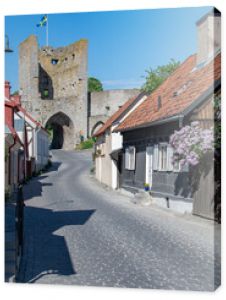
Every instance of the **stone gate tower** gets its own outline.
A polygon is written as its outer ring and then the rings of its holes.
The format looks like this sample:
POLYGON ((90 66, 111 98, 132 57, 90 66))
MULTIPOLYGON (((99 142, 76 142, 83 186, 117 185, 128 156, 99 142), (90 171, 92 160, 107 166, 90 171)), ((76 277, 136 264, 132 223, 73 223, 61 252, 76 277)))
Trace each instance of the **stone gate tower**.
POLYGON ((50 125, 53 129, 53 135, 52 148, 62 148, 68 150, 73 149, 76 143, 80 143, 80 135, 87 136, 87 51, 88 45, 87 40, 81 40, 65 47, 60 48, 44 47, 39 49, 36 36, 32 35, 20 44, 19 51, 19 82, 22 105, 38 120, 45 126, 50 125))

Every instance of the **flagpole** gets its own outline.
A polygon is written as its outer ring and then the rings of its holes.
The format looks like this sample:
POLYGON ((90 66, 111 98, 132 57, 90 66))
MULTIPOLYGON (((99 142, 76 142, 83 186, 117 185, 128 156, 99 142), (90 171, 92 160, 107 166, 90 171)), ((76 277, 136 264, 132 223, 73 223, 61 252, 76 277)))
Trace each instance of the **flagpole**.
POLYGON ((46 15, 47 19, 46 30, 46 46, 48 46, 48 23, 49 19, 48 21, 48 15, 46 15))

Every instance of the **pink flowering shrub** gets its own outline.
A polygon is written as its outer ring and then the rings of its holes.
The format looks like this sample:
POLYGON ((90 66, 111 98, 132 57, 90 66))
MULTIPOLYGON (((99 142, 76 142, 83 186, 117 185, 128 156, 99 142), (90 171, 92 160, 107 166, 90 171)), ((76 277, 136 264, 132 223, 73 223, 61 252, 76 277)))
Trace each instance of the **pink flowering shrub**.
POLYGON ((203 129, 199 126, 199 122, 192 122, 190 126, 188 125, 182 128, 178 131, 176 131, 171 135, 170 140, 170 144, 174 151, 173 158, 173 163, 180 162, 181 165, 188 164, 194 166, 198 164, 202 156, 209 151, 214 151, 214 136, 213 129, 203 129))

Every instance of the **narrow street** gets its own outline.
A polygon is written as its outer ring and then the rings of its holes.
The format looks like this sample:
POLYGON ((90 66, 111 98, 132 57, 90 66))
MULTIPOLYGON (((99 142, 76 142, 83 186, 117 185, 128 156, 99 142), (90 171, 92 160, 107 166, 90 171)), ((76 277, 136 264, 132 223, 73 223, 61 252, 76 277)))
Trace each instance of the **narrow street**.
POLYGON ((220 272, 220 260, 218 247, 214 247, 214 237, 220 234, 218 226, 214 227, 212 222, 193 217, 176 215, 154 207, 146 207, 133 204, 128 197, 102 186, 90 175, 91 161, 91 155, 90 151, 76 152, 68 152, 56 149, 53 153, 53 166, 49 171, 38 177, 33 178, 24 188, 25 208, 25 222, 24 251, 19 278, 19 282, 58 284, 67 284, 95 286, 136 287, 142 288, 191 290, 212 290, 219 284, 220 272), (217 254, 214 261, 214 250, 217 254))

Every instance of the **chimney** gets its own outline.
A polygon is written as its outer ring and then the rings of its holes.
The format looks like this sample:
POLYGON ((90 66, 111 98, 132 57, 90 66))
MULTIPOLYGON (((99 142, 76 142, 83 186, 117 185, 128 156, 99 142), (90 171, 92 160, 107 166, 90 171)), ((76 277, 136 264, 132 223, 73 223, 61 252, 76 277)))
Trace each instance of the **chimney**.
POLYGON ((197 53, 197 66, 200 66, 204 64, 210 60, 214 58, 214 57, 221 49, 221 13, 216 8, 212 8, 210 12, 205 15, 196 23, 197 29, 198 46, 197 53))
POLYGON ((5 81, 5 96, 9 101, 10 97, 10 89, 11 87, 9 81, 5 81))

